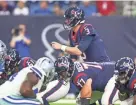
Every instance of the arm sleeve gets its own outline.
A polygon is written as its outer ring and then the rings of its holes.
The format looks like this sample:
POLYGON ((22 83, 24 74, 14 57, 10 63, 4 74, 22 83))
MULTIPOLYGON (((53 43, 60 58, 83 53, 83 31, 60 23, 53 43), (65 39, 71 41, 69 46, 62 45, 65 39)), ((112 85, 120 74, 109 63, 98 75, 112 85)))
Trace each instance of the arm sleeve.
MULTIPOLYGON (((136 78, 135 78, 131 77, 133 78, 129 81, 129 88, 132 92, 133 95, 136 95, 136 78)), ((135 75, 135 74, 134 73, 134 75, 135 75)))
POLYGON ((81 89, 85 84, 88 79, 88 78, 87 74, 86 74, 82 72, 78 74, 74 79, 74 81, 75 85, 81 89))
POLYGON ((93 27, 91 25, 88 25, 84 26, 81 38, 81 42, 80 40, 78 47, 80 51, 84 52, 88 47, 92 41, 95 35, 95 31, 93 27))

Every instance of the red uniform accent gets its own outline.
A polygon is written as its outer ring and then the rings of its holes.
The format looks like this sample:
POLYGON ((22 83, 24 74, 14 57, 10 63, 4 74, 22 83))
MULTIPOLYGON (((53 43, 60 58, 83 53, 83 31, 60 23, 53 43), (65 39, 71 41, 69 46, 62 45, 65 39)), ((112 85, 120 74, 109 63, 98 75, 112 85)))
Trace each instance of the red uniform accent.
POLYGON ((27 62, 29 58, 26 57, 23 62, 23 68, 26 67, 27 67, 27 62))
POLYGON ((134 79, 131 84, 130 87, 132 89, 134 89, 134 84, 136 84, 136 79, 134 79))
POLYGON ((78 79, 82 76, 86 76, 86 74, 84 73, 79 73, 74 80, 75 85, 76 84, 78 79))

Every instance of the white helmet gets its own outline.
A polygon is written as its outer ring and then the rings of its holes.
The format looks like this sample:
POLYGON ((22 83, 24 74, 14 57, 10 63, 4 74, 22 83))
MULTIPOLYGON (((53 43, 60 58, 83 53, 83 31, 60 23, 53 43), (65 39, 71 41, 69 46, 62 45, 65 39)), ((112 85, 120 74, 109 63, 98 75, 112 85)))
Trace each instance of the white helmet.
POLYGON ((46 83, 47 81, 50 82, 54 77, 55 71, 54 67, 54 63, 50 58, 46 57, 43 57, 39 58, 36 62, 34 66, 39 68, 41 71, 46 77, 46 83))
POLYGON ((0 40, 0 60, 3 61, 4 61, 5 57, 7 54, 7 48, 4 42, 0 40))

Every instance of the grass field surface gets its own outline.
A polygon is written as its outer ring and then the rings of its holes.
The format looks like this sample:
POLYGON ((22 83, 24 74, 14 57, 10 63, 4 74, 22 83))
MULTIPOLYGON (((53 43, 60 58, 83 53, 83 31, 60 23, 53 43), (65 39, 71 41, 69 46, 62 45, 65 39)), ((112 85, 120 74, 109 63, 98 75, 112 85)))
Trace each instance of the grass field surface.
MULTIPOLYGON (((76 105, 76 103, 75 99, 64 99, 66 98, 59 100, 56 102, 50 103, 50 105, 76 105)), ((93 93, 91 100, 93 100, 89 103, 92 103, 96 101, 98 100, 96 99, 100 99, 103 93, 101 92, 96 91, 94 92, 93 93)), ((120 101, 116 102, 117 103, 113 105, 120 105, 119 102, 120 101)), ((98 105, 99 105, 99 104, 98 103, 98 105)))

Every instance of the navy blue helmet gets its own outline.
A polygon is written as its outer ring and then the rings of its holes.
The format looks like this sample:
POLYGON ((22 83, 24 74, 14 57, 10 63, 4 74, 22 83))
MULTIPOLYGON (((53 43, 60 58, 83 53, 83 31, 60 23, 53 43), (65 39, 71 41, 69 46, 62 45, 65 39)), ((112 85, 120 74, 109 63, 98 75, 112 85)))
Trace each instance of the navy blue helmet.
POLYGON ((5 70, 8 75, 10 75, 14 72, 16 67, 17 67, 20 60, 21 59, 19 54, 18 51, 15 50, 15 49, 11 49, 7 51, 7 56, 5 58, 5 70))
POLYGON ((64 29, 70 29, 75 26, 81 23, 84 23, 85 21, 85 14, 83 10, 77 7, 72 7, 68 8, 65 12, 64 17, 65 19, 63 27, 64 25, 64 29))
POLYGON ((54 64, 55 68, 56 73, 57 72, 59 79, 61 79, 67 82, 68 81, 69 81, 72 76, 74 72, 74 64, 72 60, 66 56, 62 56, 64 57, 59 57, 55 62, 54 64))
POLYGON ((124 57, 120 59, 116 62, 115 67, 115 71, 117 74, 117 79, 120 83, 125 84, 130 78, 135 70, 135 64, 131 58, 127 57, 124 57))

